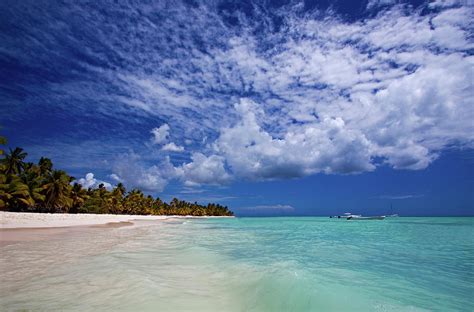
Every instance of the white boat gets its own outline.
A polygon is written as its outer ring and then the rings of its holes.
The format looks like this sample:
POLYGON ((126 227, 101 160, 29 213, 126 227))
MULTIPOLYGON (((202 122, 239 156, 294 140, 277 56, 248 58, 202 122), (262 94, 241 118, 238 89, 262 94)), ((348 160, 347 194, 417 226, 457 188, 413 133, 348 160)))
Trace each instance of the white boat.
POLYGON ((353 217, 363 217, 360 215, 354 215, 348 212, 342 215, 334 216, 330 216, 330 218, 347 219, 353 217))
POLYGON ((346 219, 348 220, 384 220, 385 218, 385 216, 369 216, 365 217, 361 216, 351 216, 346 219))

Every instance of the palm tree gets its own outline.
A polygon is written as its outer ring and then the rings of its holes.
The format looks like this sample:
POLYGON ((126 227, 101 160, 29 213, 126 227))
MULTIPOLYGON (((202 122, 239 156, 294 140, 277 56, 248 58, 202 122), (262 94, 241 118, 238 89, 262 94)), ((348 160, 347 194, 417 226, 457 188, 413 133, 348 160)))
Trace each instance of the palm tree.
POLYGON ((60 211, 61 212, 67 212, 72 205, 73 201, 69 196, 71 185, 70 187, 70 182, 74 179, 69 176, 62 170, 54 170, 47 180, 43 187, 45 191, 46 199, 46 208, 52 212, 60 211))
POLYGON ((75 183, 74 184, 71 189, 70 196, 70 197, 72 201, 71 209, 68 211, 71 213, 76 213, 80 210, 78 209, 83 206, 85 202, 89 197, 86 190, 82 188, 81 184, 75 183))
POLYGON ((31 200, 26 208, 29 210, 38 206, 42 205, 46 197, 42 194, 43 192, 42 183, 42 179, 39 166, 32 163, 25 163, 24 167, 24 171, 21 173, 20 178, 22 183, 27 186, 28 194, 31 200))
POLYGON ((114 191, 116 190, 116 191, 120 193, 121 197, 122 196, 126 193, 126 189, 123 184, 124 183, 119 182, 116 187, 114 191))
MULTIPOLYGON (((7 139, 5 137, 1 136, 0 137, 0 145, 6 145, 7 143, 7 139)), ((4 148, 0 148, 0 155, 3 155, 5 153, 3 149, 4 148)))
POLYGON ((137 189, 132 189, 126 196, 123 201, 125 213, 132 214, 144 214, 144 205, 143 207, 144 199, 144 195, 142 191, 137 189))
POLYGON ((32 184, 29 185, 23 182, 22 179, 17 176, 12 176, 10 181, 4 189, 1 184, 0 187, 1 188, 0 193, 5 192, 5 197, 4 197, 7 201, 2 204, 9 207, 10 210, 17 211, 32 211, 35 207, 36 203, 44 200, 44 195, 41 194, 42 188, 36 187, 32 184))
MULTIPOLYGON (((12 196, 9 192, 9 183, 7 183, 7 176, 3 173, 3 169, 2 167, 2 172, 0 172, 0 210, 4 210, 7 208, 7 204, 9 200, 10 200, 12 196)), ((1 163, 0 166, 4 166, 1 163)))
POLYGON ((152 196, 150 195, 149 195, 144 199, 143 203, 143 207, 142 212, 144 214, 153 214, 153 208, 154 200, 152 196))
POLYGON ((52 162, 49 158, 41 157, 41 158, 38 163, 40 169, 41 175, 46 176, 50 174, 52 170, 53 165, 52 162))
POLYGON ((113 209, 113 198, 112 193, 108 191, 103 183, 100 183, 98 187, 98 196, 100 204, 100 213, 110 213, 113 209))
POLYGON ((116 187, 113 190, 111 196, 111 207, 110 212, 115 214, 119 214, 122 213, 123 209, 123 197, 126 192, 126 190, 123 184, 122 183, 118 183, 116 187))
POLYGON ((27 155, 28 154, 22 150, 24 149, 16 147, 14 150, 10 149, 10 153, 5 155, 5 159, 4 157, 3 162, 5 165, 5 173, 8 175, 19 174, 22 170, 24 165, 24 161, 23 161, 27 155))

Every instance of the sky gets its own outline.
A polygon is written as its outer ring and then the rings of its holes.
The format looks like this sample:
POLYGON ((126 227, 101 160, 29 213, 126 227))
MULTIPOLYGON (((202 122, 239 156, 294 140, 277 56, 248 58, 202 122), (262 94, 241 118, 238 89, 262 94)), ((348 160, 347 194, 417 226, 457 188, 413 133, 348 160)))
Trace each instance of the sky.
POLYGON ((474 50, 474 1, 393 1, 389 0, 299 1, 5 1, 0 2, 0 133, 8 138, 8 147, 22 146, 29 154, 28 160, 37 161, 42 155, 51 158, 57 168, 65 170, 85 187, 96 187, 101 183, 111 187, 121 181, 128 189, 137 188, 166 200, 176 197, 201 203, 216 202, 228 206, 239 215, 330 215, 343 213, 421 215, 474 215, 474 113, 473 89, 474 50))

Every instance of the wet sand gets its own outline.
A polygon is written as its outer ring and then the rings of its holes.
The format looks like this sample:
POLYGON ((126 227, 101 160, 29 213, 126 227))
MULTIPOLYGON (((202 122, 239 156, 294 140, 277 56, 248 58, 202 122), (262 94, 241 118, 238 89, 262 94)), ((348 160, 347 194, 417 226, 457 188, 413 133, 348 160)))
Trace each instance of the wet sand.
POLYGON ((134 223, 129 221, 122 221, 120 222, 112 222, 104 224, 95 225, 77 226, 51 227, 29 228, 0 228, 0 247, 26 241, 41 241, 49 239, 53 237, 62 236, 68 236, 88 231, 99 228, 107 229, 108 228, 116 228, 135 225, 134 223))

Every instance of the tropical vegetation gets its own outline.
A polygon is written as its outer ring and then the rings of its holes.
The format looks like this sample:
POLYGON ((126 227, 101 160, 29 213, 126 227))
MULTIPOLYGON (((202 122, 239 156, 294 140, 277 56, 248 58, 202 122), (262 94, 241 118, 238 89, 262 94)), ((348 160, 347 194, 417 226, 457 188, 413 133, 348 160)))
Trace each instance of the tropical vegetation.
POLYGON ((145 195, 140 189, 134 189, 127 191, 122 183, 119 183, 109 191, 102 183, 96 188, 85 189, 64 171, 55 169, 50 159, 42 157, 37 164, 25 161, 27 154, 23 149, 17 147, 6 152, 1 146, 6 144, 5 137, 0 137, 0 210, 19 212, 75 213, 118 214, 161 215, 221 216, 232 216, 233 214, 227 207, 216 204, 201 205, 197 203, 191 203, 174 198, 169 204, 158 198, 154 198, 150 195, 145 195))

